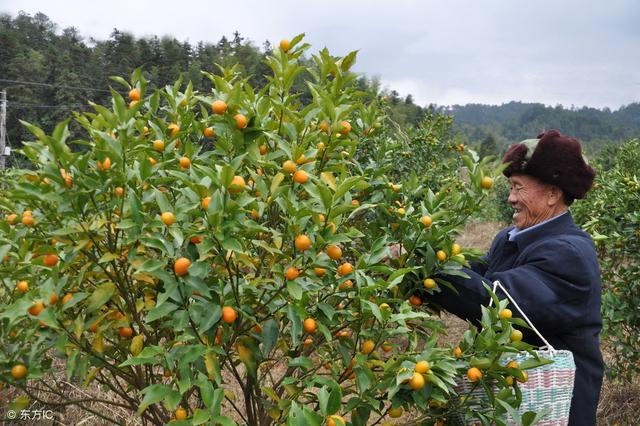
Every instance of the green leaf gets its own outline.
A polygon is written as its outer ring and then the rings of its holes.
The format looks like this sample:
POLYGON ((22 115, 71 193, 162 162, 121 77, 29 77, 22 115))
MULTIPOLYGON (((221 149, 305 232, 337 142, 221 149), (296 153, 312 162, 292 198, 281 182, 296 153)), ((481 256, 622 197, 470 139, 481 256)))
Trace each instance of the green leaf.
POLYGON ((115 253, 108 252, 104 254, 103 254, 99 260, 98 259, 98 263, 105 263, 118 259, 119 255, 115 253))
POLYGON ((222 242, 222 245, 225 250, 230 250, 242 253, 244 251, 240 241, 235 238, 231 237, 227 237, 229 238, 225 238, 222 242))
POLYGON ((178 309, 178 306, 168 302, 165 302, 160 305, 156 305, 148 314, 145 319, 145 323, 150 323, 158 319, 166 316, 170 313, 178 309))
POLYGON ((137 411, 138 416, 143 413, 149 405, 162 401, 168 398, 180 398, 180 393, 176 390, 172 389, 169 385, 161 384, 155 384, 149 386, 142 390, 144 397, 137 411))
POLYGON ((301 300, 303 295, 303 290, 301 286, 298 282, 294 280, 295 281, 287 281, 286 285, 289 293, 293 298, 297 300, 301 300))
POLYGON ((173 209, 170 204, 164 193, 156 189, 155 192, 154 190, 155 194, 156 201, 161 212, 173 212, 173 209))
POLYGON ((112 297, 115 292, 116 288, 114 282, 107 282, 96 288, 91 295, 88 300, 88 304, 86 312, 90 313, 102 307, 112 297))
POLYGON ((358 183, 364 179, 362 176, 351 176, 346 178, 343 182, 339 184, 333 196, 333 203, 337 203, 341 198, 341 197, 358 183))
POLYGON ((266 321, 262 329, 262 337, 263 341, 262 346, 262 351, 264 356, 267 357, 274 347, 279 337, 279 330, 278 325, 275 320, 271 319, 266 321))
POLYGON ((211 424, 215 425, 226 426, 237 426, 236 422, 230 418, 225 416, 216 416, 211 418, 211 424))

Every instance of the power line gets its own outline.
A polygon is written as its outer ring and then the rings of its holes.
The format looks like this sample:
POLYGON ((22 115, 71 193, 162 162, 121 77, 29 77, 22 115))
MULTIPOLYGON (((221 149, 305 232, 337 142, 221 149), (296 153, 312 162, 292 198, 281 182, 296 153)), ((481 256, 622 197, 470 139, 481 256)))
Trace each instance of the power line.
POLYGON ((90 106, 83 104, 59 105, 44 105, 38 104, 22 103, 8 102, 7 108, 12 109, 17 109, 40 108, 65 108, 69 109, 76 108, 87 108, 90 106))
POLYGON ((110 93, 110 90, 92 88, 88 87, 75 86, 63 85, 58 85, 47 83, 36 82, 26 81, 13 80, 9 79, 0 79, 0 82, 14 83, 20 85, 28 85, 41 86, 54 87, 75 89, 95 91, 100 92, 110 93))

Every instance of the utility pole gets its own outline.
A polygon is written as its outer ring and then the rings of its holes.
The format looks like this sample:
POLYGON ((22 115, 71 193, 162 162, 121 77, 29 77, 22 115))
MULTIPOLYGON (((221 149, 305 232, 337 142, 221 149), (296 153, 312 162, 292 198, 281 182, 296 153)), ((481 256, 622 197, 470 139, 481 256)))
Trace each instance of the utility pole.
POLYGON ((0 93, 0 130, 0 170, 3 170, 5 167, 6 129, 6 106, 7 102, 6 95, 6 90, 3 89, 0 93))

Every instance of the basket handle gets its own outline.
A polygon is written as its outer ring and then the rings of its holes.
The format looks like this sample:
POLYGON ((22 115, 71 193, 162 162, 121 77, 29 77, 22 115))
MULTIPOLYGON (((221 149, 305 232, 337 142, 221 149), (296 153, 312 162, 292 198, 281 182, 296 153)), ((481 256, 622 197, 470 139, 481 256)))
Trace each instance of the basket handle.
MULTIPOLYGON (((501 283, 498 279, 493 282, 493 292, 495 293, 497 288, 500 288, 510 301, 515 307, 522 316, 523 318, 545 345, 546 348, 551 351, 555 351, 554 347, 547 341, 537 329, 519 306, 517 303, 501 283)), ((493 298, 491 298, 489 302, 489 307, 491 307, 493 303, 493 298)))

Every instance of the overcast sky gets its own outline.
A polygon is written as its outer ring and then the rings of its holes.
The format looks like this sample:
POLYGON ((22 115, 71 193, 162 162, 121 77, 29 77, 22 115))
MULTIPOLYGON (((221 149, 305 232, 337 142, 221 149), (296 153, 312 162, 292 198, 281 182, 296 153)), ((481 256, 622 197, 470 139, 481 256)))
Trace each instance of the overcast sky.
POLYGON ((113 0, 97 2, 84 0, 0 0, 0 11, 16 15, 21 10, 32 15, 41 11, 61 28, 73 26, 85 37, 107 39, 114 28, 132 33, 136 36, 169 35, 194 44, 200 41, 215 43, 224 35, 230 38, 235 30, 259 46, 267 39, 274 44, 304 31, 314 53, 327 46, 333 55, 343 55, 352 50, 360 50, 355 71, 380 78, 385 87, 397 90, 403 97, 411 92, 416 103, 445 105, 475 103, 498 104, 511 101, 540 102, 549 105, 608 107, 613 109, 640 100, 640 0, 634 0, 347 0, 255 0, 215 1, 113 0))

